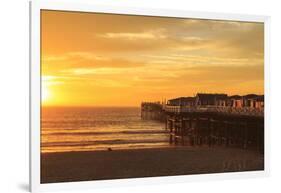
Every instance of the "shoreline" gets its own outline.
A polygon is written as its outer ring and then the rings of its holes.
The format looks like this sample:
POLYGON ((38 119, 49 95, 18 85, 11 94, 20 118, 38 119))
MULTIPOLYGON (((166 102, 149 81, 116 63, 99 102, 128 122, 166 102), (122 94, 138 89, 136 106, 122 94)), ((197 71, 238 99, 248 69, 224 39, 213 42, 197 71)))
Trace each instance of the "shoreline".
POLYGON ((76 152, 63 152, 41 153, 41 183, 71 182, 78 181, 101 180, 114 179, 147 177, 160 176, 168 176, 196 174, 247 171, 264 170, 264 159, 262 154, 254 151, 235 148, 213 147, 214 148, 204 147, 172 147, 165 148, 154 148, 132 149, 123 149, 110 151, 104 150, 76 152))
MULTIPOLYGON (((189 148, 197 148, 194 146, 174 146, 170 144, 166 145, 153 147, 149 146, 145 147, 141 147, 123 148, 111 148, 111 151, 128 151, 141 150, 151 149, 159 150, 172 149, 189 148)), ((102 148, 103 149, 87 150, 79 150, 65 151, 47 152, 43 152, 41 149, 41 155, 44 154, 53 154, 66 153, 89 152, 93 152, 91 153, 98 152, 107 152, 110 150, 106 149, 102 148)))

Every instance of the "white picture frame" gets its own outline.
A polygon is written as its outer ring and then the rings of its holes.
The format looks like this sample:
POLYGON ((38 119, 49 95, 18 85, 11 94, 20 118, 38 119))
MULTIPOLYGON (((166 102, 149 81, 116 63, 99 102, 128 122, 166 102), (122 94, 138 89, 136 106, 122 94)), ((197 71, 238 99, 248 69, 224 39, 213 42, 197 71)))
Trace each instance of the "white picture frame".
POLYGON ((173 183, 195 181, 230 179, 261 177, 268 176, 270 168, 269 155, 270 142, 269 138, 270 126, 270 115, 270 59, 270 17, 266 16, 248 15, 217 13, 197 12, 181 10, 175 10, 153 9, 128 7, 108 6, 103 6, 91 4, 76 3, 53 1, 32 1, 30 4, 30 192, 37 192, 55 190, 62 190, 73 189, 106 187, 110 186, 114 187, 166 183, 173 183), (210 174, 160 177, 129 179, 93 181, 76 182, 40 184, 40 98, 40 53, 40 9, 74 11, 84 12, 107 13, 134 15, 159 16, 183 18, 206 19, 255 22, 264 22, 264 60, 265 104, 265 164, 264 171, 241 172, 231 173, 210 174))

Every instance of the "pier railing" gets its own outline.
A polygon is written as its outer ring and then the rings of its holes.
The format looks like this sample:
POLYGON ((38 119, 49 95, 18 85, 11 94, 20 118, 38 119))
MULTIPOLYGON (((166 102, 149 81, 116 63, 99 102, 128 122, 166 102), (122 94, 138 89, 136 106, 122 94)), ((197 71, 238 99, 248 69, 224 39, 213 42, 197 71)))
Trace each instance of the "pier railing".
POLYGON ((213 112, 225 114, 241 115, 254 116, 264 116, 264 109, 262 108, 242 107, 233 107, 213 106, 177 106, 167 105, 163 108, 165 112, 179 113, 206 112, 213 112))

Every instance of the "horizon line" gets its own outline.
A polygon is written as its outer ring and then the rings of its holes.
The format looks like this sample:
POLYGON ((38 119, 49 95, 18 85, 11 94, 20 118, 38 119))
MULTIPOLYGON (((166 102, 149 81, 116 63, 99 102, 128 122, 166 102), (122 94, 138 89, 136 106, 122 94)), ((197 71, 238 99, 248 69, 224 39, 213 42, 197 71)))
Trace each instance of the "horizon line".
POLYGON ((123 107, 132 108, 141 107, 139 106, 122 106, 110 105, 112 106, 106 105, 42 105, 42 104, 39 106, 44 107, 75 107, 80 108, 78 107, 82 108, 80 107, 90 108, 97 107, 101 107, 106 108, 104 107, 111 108, 109 107, 113 108, 112 107, 118 108, 123 107))

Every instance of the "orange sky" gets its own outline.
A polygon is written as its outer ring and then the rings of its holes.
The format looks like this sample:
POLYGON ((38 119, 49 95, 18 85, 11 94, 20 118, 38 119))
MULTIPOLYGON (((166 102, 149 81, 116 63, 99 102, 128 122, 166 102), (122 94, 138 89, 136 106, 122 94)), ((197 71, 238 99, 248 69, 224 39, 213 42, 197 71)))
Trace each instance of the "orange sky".
POLYGON ((168 99, 181 96, 192 96, 198 92, 225 93, 230 94, 242 94, 253 93, 264 94, 264 80, 263 71, 264 57, 263 53, 264 45, 264 27, 262 23, 231 22, 227 21, 200 20, 118 15, 54 11, 45 11, 41 12, 42 48, 41 66, 42 70, 42 91, 43 105, 78 106, 138 106, 143 101, 158 101, 164 98, 168 99))

